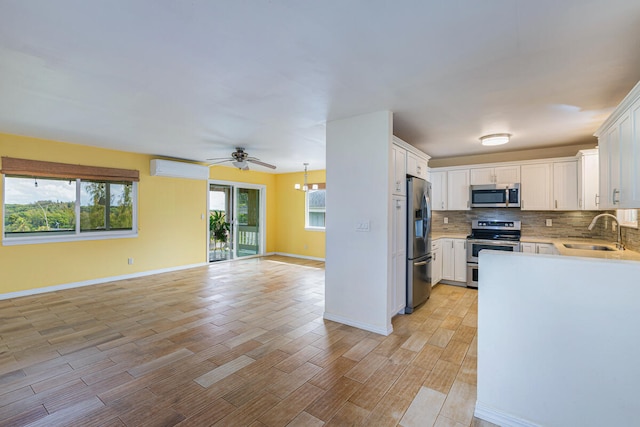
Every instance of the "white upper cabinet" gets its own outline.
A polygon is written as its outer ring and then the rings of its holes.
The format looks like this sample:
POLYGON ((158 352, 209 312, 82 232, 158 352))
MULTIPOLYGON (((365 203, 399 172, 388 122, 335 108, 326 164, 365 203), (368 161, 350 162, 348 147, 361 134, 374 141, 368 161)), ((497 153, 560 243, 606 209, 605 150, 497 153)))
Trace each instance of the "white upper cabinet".
POLYGON ((540 163, 538 164, 529 164, 521 166, 521 210, 552 210, 551 195, 551 163, 540 163))
POLYGON ((470 210, 469 193, 469 169, 461 169, 459 170, 451 170, 447 172, 447 182, 448 186, 447 199, 447 204, 448 210, 470 210))
POLYGON ((579 208, 578 203, 578 183, 577 160, 569 160, 571 161, 557 162, 553 162, 553 209, 558 210, 576 210, 579 208))
POLYGON ((447 183, 447 171, 433 171, 433 169, 430 173, 430 181, 432 185, 432 209, 438 211, 443 210, 447 210, 447 194, 448 190, 447 183))
POLYGON ((596 210, 600 209, 599 204, 599 173, 598 150, 593 148, 592 150, 583 150, 579 151, 578 156, 578 205, 580 210, 596 210))
POLYGON ((428 160, 420 157, 411 152, 407 152, 406 171, 407 174, 413 176, 421 178, 427 180, 427 170, 428 160))
POLYGON ((600 207, 605 209, 620 208, 640 208, 640 163, 638 159, 640 155, 640 83, 638 83, 597 131, 595 134, 599 139, 600 185, 600 207))
POLYGON ((399 195, 406 195, 406 161, 407 153, 405 149, 394 144, 392 146, 393 181, 392 186, 392 194, 399 195))
POLYGON ((520 165, 514 165, 512 166, 504 166, 492 168, 476 168, 470 169, 470 185, 496 184, 511 184, 520 182, 520 165))

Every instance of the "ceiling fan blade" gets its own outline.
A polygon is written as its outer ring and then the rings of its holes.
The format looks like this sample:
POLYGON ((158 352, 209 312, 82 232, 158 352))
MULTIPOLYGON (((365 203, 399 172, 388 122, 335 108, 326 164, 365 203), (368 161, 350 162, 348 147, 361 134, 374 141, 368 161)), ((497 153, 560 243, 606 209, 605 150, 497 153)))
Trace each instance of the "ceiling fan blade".
POLYGON ((226 159, 222 160, 214 159, 206 159, 209 160, 216 160, 208 164, 211 165, 213 165, 227 162, 234 161, 234 159, 226 159))
POLYGON ((260 165, 268 168, 275 169, 276 169, 276 166, 263 162, 254 158, 247 158, 246 161, 260 165))

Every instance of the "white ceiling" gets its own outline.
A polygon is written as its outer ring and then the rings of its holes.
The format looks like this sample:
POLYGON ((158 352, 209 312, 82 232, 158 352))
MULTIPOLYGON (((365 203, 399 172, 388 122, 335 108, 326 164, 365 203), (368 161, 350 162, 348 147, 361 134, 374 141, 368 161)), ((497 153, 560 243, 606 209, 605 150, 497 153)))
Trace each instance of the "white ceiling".
POLYGON ((0 0, 0 131, 95 146, 195 160, 228 155, 236 145, 246 147, 249 154, 278 166, 277 172, 302 170, 302 162, 310 162, 310 169, 325 168, 325 122, 332 120, 387 109, 394 111, 394 133, 435 158, 590 142, 594 131, 640 78, 640 0, 333 0, 311 1, 261 0, 0 0), (477 140, 482 134, 512 132, 512 143, 498 148, 481 147, 477 140))

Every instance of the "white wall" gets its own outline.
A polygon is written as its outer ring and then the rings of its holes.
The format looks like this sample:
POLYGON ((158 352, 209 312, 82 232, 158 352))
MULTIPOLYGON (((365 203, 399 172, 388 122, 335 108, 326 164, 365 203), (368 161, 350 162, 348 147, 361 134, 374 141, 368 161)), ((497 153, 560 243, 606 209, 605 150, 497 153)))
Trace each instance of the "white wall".
POLYGON ((640 413, 637 387, 640 382, 640 340, 637 333, 640 322, 640 263, 632 261, 602 260, 598 259, 484 251, 480 255, 478 335, 478 379, 476 416, 503 426, 543 425, 548 426, 640 426, 640 413))
POLYGON ((326 142, 327 182, 326 249, 325 318, 383 334, 391 333, 391 325, 387 311, 388 285, 390 277, 389 254, 390 195, 389 188, 390 159, 392 135, 392 114, 388 110, 355 117, 328 122, 326 142), (370 232, 356 232, 357 224, 369 220, 370 232))

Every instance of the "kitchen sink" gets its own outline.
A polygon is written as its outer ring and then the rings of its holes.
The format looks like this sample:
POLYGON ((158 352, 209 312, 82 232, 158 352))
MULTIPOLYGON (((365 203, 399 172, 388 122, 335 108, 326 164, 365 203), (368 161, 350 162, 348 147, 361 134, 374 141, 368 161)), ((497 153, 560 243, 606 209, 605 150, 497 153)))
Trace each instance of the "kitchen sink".
POLYGON ((617 250, 608 246, 600 245, 578 244, 570 244, 564 243, 563 246, 570 249, 588 250, 601 251, 614 251, 617 250))

